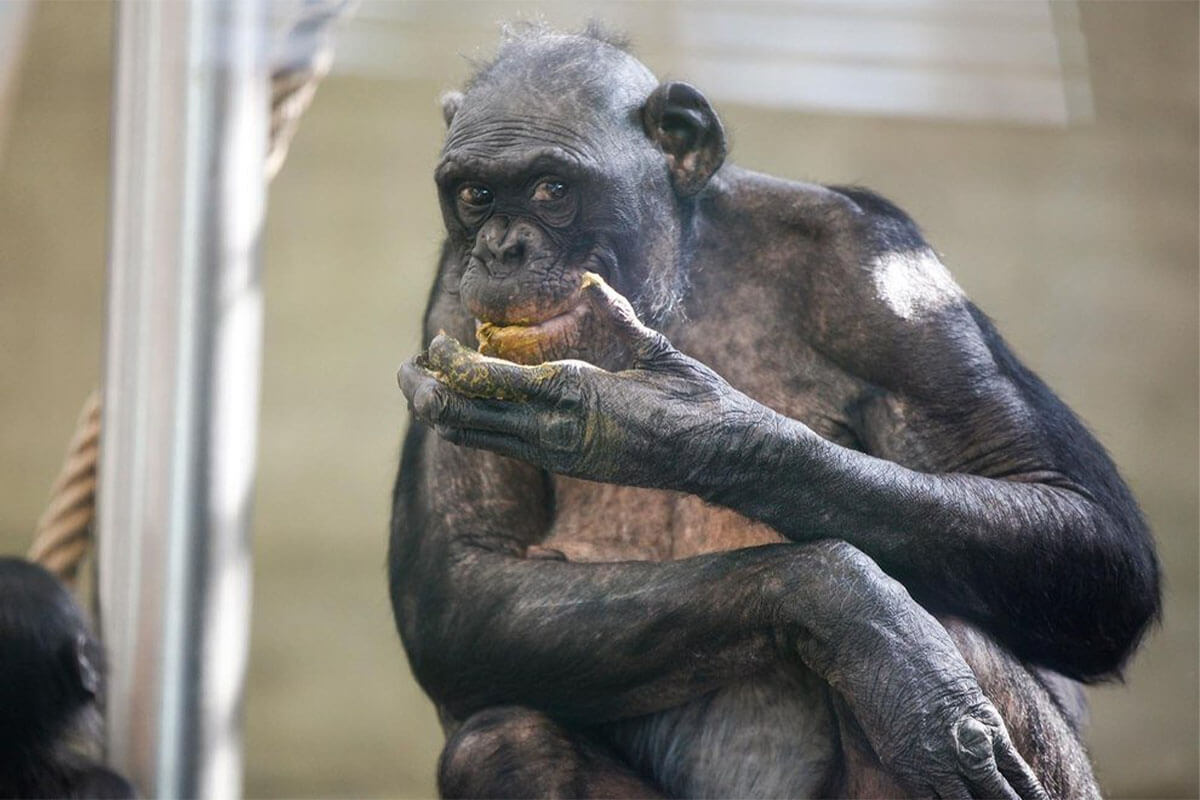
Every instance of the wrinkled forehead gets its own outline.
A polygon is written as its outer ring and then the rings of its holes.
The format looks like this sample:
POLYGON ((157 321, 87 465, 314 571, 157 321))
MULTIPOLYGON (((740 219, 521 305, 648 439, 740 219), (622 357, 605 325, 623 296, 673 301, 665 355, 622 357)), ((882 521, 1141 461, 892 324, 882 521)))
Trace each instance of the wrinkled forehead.
POLYGON ((601 42, 564 36, 521 46, 518 52, 502 58, 468 91, 448 130, 443 155, 480 158, 503 157, 522 149, 560 148, 584 159, 599 158, 640 129, 640 108, 658 83, 651 72, 630 54, 601 42))

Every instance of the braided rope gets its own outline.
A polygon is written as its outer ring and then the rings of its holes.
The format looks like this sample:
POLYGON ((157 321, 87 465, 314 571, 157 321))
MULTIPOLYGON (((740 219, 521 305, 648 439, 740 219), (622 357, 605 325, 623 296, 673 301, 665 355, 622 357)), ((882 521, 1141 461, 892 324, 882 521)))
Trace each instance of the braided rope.
MULTIPOLYGON (((101 416, 101 399, 98 389, 89 396, 82 409, 63 465, 52 487, 49 504, 37 524, 28 558, 41 565, 74 591, 80 566, 91 550, 95 507, 101 416)), ((267 180, 273 179, 282 165, 301 116, 311 103, 318 84, 328 73, 332 60, 332 33, 335 23, 354 9, 352 0, 302 0, 298 14, 283 36, 272 75, 271 118, 266 167, 267 180)))
POLYGON ((271 107, 269 140, 265 168, 267 179, 272 180, 282 166, 301 117, 311 103, 320 82, 328 74, 333 61, 333 33, 337 22, 350 14, 356 5, 352 0, 303 0, 294 14, 291 23, 277 45, 273 54, 274 67, 271 74, 271 107))
POLYGON ((90 550, 92 539, 92 524, 94 519, 99 446, 101 401, 99 391, 93 391, 83 405, 61 469, 52 486, 50 500, 36 527, 28 558, 44 567, 73 591, 80 566, 90 550))

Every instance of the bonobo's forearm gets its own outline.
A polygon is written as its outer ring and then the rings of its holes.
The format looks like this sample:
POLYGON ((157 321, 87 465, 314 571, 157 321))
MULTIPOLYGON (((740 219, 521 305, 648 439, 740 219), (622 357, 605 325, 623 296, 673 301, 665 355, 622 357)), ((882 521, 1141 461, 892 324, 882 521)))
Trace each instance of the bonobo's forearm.
POLYGON ((938 678, 935 687, 970 675, 942 628, 868 558, 845 543, 829 542, 744 549, 667 563, 638 562, 587 564, 521 559, 473 547, 456 558, 421 594, 444 599, 422 605, 420 618, 406 636, 419 678, 430 693, 458 716, 489 705, 513 703, 529 706, 588 724, 669 708, 786 659, 801 659, 845 693, 868 726, 881 721, 890 704, 927 683, 882 685, 880 674, 901 676, 907 667, 938 678))
POLYGON ((926 605, 975 619, 991 627, 1014 651, 1076 676, 1094 676, 1116 668, 1150 613, 1134 588, 1152 572, 1140 559, 1153 559, 1142 533, 1127 528, 1140 522, 1116 518, 1079 491, 1034 480, 1002 480, 967 474, 926 474, 828 442, 800 423, 776 415, 774 422, 746 440, 734 481, 701 492, 707 498, 768 524, 798 542, 832 536, 857 546, 900 580, 926 605), (1074 575, 1088 576, 1081 582, 1065 579, 1074 575), (1078 627, 1064 626, 1063 619, 1074 621, 1078 627))

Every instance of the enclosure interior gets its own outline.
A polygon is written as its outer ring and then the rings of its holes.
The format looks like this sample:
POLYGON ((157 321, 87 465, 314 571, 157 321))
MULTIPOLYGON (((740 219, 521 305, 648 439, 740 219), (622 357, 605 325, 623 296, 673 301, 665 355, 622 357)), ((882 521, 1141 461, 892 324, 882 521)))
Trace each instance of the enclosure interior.
MULTIPOLYGON (((498 38, 497 21, 539 13, 570 28, 595 15, 629 31, 638 54, 661 76, 689 79, 710 93, 730 132, 734 162, 785 177, 871 186, 916 217, 961 285, 998 324, 1017 352, 1069 402, 1109 448, 1146 509, 1167 571, 1165 621, 1135 661, 1125 685, 1094 689, 1090 743, 1102 786, 1112 797, 1197 795, 1197 296, 1197 3, 1187 2, 1052 3, 1052 30, 1002 8, 1038 3, 972 3, 953 13, 940 3, 635 4, 366 2, 342 32, 334 74, 322 86, 271 193, 264 247, 266 322, 255 546, 253 641, 246 702, 248 796, 429 796, 441 735, 433 710, 408 673, 386 602, 384 556, 390 487, 406 415, 393 371, 414 349, 441 232, 432 176, 443 129, 436 96, 459 83, 498 38), (901 79, 914 71, 947 76, 933 94, 901 79), (1040 62, 1037 43, 1052 35, 1058 71, 1040 62), (999 36, 1017 44, 998 62, 984 58, 999 36)), ((83 399, 100 378, 109 164, 112 7, 102 2, 34 3, 23 63, 0 114, 0 468, 0 552, 23 552, 83 399)))

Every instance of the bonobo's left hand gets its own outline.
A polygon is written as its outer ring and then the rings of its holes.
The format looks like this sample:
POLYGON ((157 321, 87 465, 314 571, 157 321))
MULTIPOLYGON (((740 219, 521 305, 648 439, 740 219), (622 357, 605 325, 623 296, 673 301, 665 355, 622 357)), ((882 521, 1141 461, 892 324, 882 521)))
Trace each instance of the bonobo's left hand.
POLYGON ((602 315, 606 332, 620 340, 628 368, 610 372, 580 360, 553 361, 535 366, 525 366, 475 353, 444 334, 435 338, 427 351, 404 364, 399 373, 400 384, 417 418, 452 443, 484 449, 529 462, 556 473, 604 482, 697 492, 736 467, 729 450, 744 443, 744 434, 775 423, 775 413, 737 391, 712 370, 675 349, 665 337, 640 323, 629 303, 596 276, 587 275, 582 289, 589 314, 602 315))

